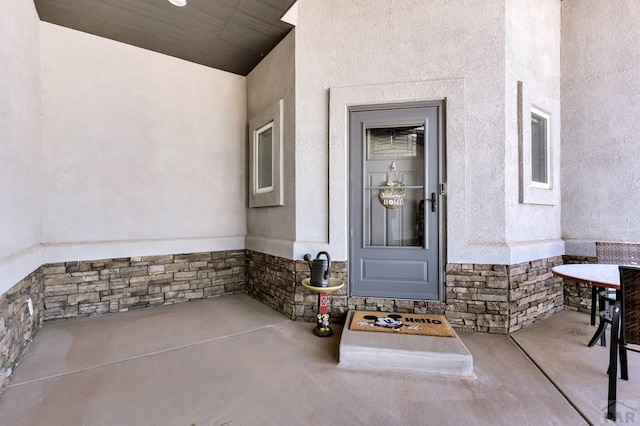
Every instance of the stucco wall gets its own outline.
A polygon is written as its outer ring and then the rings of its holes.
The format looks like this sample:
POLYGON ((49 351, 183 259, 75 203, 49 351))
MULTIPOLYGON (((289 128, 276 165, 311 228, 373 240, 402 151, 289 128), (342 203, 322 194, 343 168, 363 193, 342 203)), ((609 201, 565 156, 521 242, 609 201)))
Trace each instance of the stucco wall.
POLYGON ((292 31, 247 77, 247 117, 249 121, 280 100, 284 98, 283 140, 284 206, 251 208, 247 212, 247 229, 246 248, 252 250, 291 259, 295 238, 296 185, 295 180, 295 117, 296 111, 295 88, 295 31, 292 31))
POLYGON ((245 221, 245 122, 245 78, 43 22, 41 29, 42 51, 43 201, 42 242, 47 245, 47 262, 233 249, 244 249, 245 221))
POLYGON ((636 0, 563 0, 562 6, 562 233, 567 242, 567 254, 584 255, 595 255, 594 241, 617 241, 640 242, 640 217, 637 210, 640 204, 640 110, 640 3, 636 0))
POLYGON ((506 30, 505 115, 506 130, 505 135, 505 172, 506 238, 508 242, 514 245, 512 256, 516 262, 522 261, 517 256, 524 256, 529 260, 552 257, 563 254, 564 247, 561 240, 560 171, 560 130, 561 126, 560 105, 560 77, 561 3, 556 0, 506 2, 506 13, 505 26, 506 30), (531 106, 549 114, 551 173, 551 186, 548 190, 531 187, 531 106), (521 102, 522 128, 518 130, 518 102, 521 102), (522 99, 518 99, 518 81, 522 83, 522 99), (522 152, 519 152, 519 137, 522 143, 522 152), (520 203, 521 184, 523 193, 520 203))
MULTIPOLYGON (((521 18, 522 10, 508 10, 503 0, 488 0, 435 2, 413 1, 391 2, 383 0, 345 2, 334 0, 319 2, 300 0, 298 23, 296 30, 296 184, 296 195, 305 203, 299 203, 296 213, 296 254, 300 255, 314 246, 328 249, 345 256, 348 238, 343 232, 330 232, 336 222, 345 224, 346 214, 334 214, 331 205, 346 203, 346 159, 338 157, 331 160, 333 147, 327 131, 328 105, 334 89, 369 87, 370 93, 400 93, 402 84, 415 84, 425 90, 411 94, 411 100, 440 100, 450 95, 439 89, 463 90, 454 101, 462 103, 452 108, 456 115, 447 114, 447 133, 454 132, 461 139, 447 140, 447 226, 448 262, 464 263, 510 264, 558 254, 562 244, 538 252, 529 248, 532 239, 559 238, 558 207, 552 207, 550 213, 517 205, 517 188, 512 180, 517 172, 517 140, 511 139, 517 122, 514 107, 505 105, 515 94, 514 80, 519 77, 534 80, 534 85, 546 85, 557 73, 558 59, 556 54, 542 64, 553 74, 540 79, 513 74, 506 79, 506 47, 515 48, 534 36, 507 46, 505 21, 513 14, 521 18), (538 229, 520 230, 521 223, 532 220, 534 225, 546 223, 551 216, 551 228, 544 231, 538 229), (522 219, 508 219, 509 215, 521 215, 522 219), (452 122, 460 127, 451 130, 452 122)), ((538 42, 531 57, 560 35, 556 27, 551 34, 538 42)), ((559 25, 559 10, 545 0, 545 13, 551 14, 552 23, 559 25)), ((557 83, 543 89, 557 103, 557 83)), ((536 19, 543 20, 549 17, 543 14, 536 19)))
POLYGON ((0 294, 19 281, 41 264, 41 254, 39 250, 41 206, 40 199, 41 134, 40 129, 39 22, 33 2, 13 0, 3 3, 0 13, 0 288, 0 294))

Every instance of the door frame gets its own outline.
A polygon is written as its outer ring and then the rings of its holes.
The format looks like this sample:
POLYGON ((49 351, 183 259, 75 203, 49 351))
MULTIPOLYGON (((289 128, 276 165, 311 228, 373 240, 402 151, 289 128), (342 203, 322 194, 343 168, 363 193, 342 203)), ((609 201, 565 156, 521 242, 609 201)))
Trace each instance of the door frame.
MULTIPOLYGON (((445 286, 446 244, 447 239, 446 230, 446 198, 447 193, 446 174, 446 145, 445 141, 446 129, 446 97, 444 100, 400 103, 391 103, 364 105, 352 105, 347 108, 347 162, 348 190, 349 198, 353 197, 354 188, 353 175, 351 168, 352 160, 351 119, 351 112, 372 111, 390 109, 405 109, 427 107, 438 107, 438 139, 437 143, 438 161, 438 184, 439 190, 437 194, 438 212, 437 210, 438 230, 438 291, 439 297, 436 301, 446 301, 445 286)), ((355 225, 354 220, 354 213, 350 202, 348 203, 347 212, 348 230, 349 234, 348 241, 348 264, 353 264, 354 254, 354 241, 353 230, 355 225)), ((352 297, 353 280, 353 275, 349 273, 348 297, 352 297)))

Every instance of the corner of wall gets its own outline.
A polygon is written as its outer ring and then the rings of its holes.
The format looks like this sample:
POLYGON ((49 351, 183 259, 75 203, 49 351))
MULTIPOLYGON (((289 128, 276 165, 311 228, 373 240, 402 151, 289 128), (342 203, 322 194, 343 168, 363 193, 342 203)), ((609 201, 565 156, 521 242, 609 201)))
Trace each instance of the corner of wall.
POLYGON ((0 393, 3 391, 15 367, 21 360, 29 344, 42 324, 44 311, 43 280, 42 266, 37 269, 12 287, 6 292, 0 295, 0 393))

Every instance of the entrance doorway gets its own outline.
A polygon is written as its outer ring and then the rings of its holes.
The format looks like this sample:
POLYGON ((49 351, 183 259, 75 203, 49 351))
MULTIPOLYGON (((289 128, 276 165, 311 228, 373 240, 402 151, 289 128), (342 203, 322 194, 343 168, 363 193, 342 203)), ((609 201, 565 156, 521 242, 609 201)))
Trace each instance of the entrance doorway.
POLYGON ((442 105, 430 106, 372 109, 354 109, 350 111, 350 290, 351 296, 423 300, 442 300, 440 256, 441 249, 440 214, 443 188, 441 188, 441 125, 442 105))

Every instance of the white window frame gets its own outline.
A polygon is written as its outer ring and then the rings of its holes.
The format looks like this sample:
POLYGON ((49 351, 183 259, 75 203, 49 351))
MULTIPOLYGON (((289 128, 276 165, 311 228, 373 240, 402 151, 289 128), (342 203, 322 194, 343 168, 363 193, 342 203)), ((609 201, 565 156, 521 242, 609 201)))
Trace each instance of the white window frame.
POLYGON ((253 176, 255 176, 253 190, 253 194, 261 194, 271 192, 273 192, 274 188, 273 147, 275 143, 274 138, 274 123, 272 121, 253 132, 253 151, 255 154, 253 157, 253 176), (261 135, 269 130, 272 130, 271 137, 272 160, 271 165, 271 186, 259 187, 260 165, 260 147, 259 147, 261 135))
POLYGON ((533 106, 530 109, 530 113, 531 121, 533 121, 535 115, 536 116, 541 119, 545 120, 545 129, 544 140, 545 144, 546 182, 540 182, 533 179, 533 148, 534 146, 533 135, 531 135, 531 160, 529 165, 531 172, 530 186, 534 188, 547 189, 551 189, 551 152, 550 147, 551 143, 550 123, 550 115, 547 113, 533 106))

